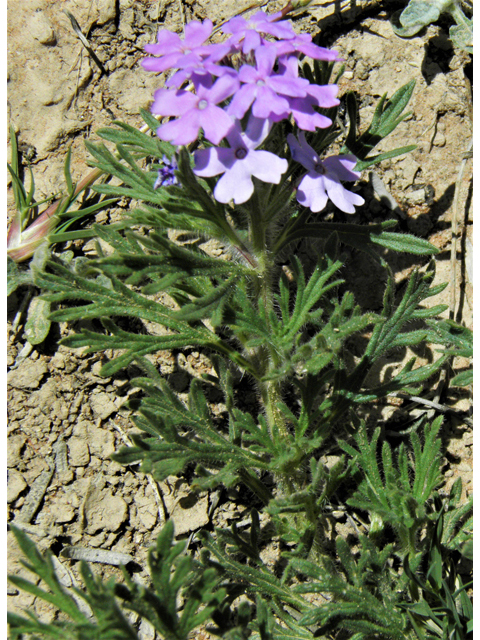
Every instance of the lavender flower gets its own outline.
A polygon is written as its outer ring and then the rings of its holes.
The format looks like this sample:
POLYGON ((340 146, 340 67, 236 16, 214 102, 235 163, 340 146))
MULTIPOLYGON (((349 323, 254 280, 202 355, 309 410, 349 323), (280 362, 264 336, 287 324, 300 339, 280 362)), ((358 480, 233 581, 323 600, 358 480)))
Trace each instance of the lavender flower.
POLYGON ((263 11, 259 11, 248 20, 240 16, 235 17, 226 23, 223 27, 223 32, 232 34, 230 41, 233 45, 237 46, 243 41, 241 49, 244 54, 248 54, 266 42, 259 34, 268 34, 281 39, 290 39, 295 37, 295 33, 290 23, 280 20, 281 14, 280 12, 270 15, 265 14, 263 11))
POLYGON ((215 147, 196 151, 194 156, 195 160, 194 174, 203 177, 209 177, 224 174, 218 181, 214 190, 214 196, 218 202, 226 203, 232 200, 237 204, 245 203, 252 195, 254 190, 252 175, 264 182, 278 184, 281 179, 281 175, 288 169, 288 162, 272 153, 264 150, 256 151, 257 147, 266 139, 271 127, 271 122, 251 115, 245 132, 243 133, 238 121, 226 136, 231 148, 215 147))
POLYGON ((166 87, 173 87, 180 88, 182 84, 186 81, 196 77, 204 76, 204 84, 211 76, 218 77, 227 74, 236 75, 236 72, 230 67, 219 64, 218 61, 222 59, 232 52, 231 46, 226 43, 221 44, 211 44, 207 47, 203 47, 205 53, 201 56, 196 57, 188 56, 178 62, 180 69, 164 82, 166 87))
POLYGON ((222 102, 237 90, 239 82, 234 74, 226 74, 217 80, 212 87, 211 79, 200 76, 194 79, 196 95, 188 91, 180 90, 159 89, 154 95, 154 101, 150 111, 155 114, 165 116, 177 116, 177 119, 160 126, 157 131, 158 137, 163 140, 170 141, 175 145, 187 145, 197 139, 200 127, 202 127, 206 138, 214 144, 218 144, 226 135, 232 126, 233 120, 224 110, 216 105, 222 102))
POLYGON ((277 50, 277 55, 280 56, 292 53, 301 53, 313 59, 328 61, 339 61, 341 59, 336 51, 327 49, 319 46, 312 43, 312 36, 309 34, 295 34, 294 38, 281 40, 273 43, 277 50))
POLYGON ((342 186, 341 181, 355 181, 360 177, 360 173, 353 171, 357 159, 352 155, 331 156, 322 161, 320 159, 314 150, 306 141, 304 132, 300 132, 298 142, 292 134, 287 135, 287 141, 290 147, 292 158, 304 166, 309 171, 300 181, 297 192, 297 199, 299 203, 309 208, 313 213, 324 209, 329 199, 341 210, 347 213, 355 213, 355 207, 364 203, 364 199, 360 196, 347 190, 342 186))
POLYGON ((255 49, 257 68, 247 65, 242 66, 237 77, 243 84, 237 92, 228 108, 228 112, 237 118, 242 118, 251 105, 253 115, 260 118, 268 118, 273 115, 285 117, 290 111, 288 102, 285 96, 300 98, 307 96, 308 81, 292 74, 289 67, 284 66, 281 73, 277 74, 272 73, 276 58, 276 49, 271 45, 266 45, 255 49))
POLYGON ((210 36, 213 29, 213 24, 211 20, 207 19, 202 23, 196 21, 192 21, 185 26, 185 36, 183 41, 178 34, 165 29, 159 31, 157 38, 157 43, 145 45, 145 50, 150 53, 161 57, 155 58, 147 58, 142 61, 142 66, 148 71, 161 72, 173 68, 177 68, 181 65, 189 64, 194 60, 201 60, 202 55, 208 52, 208 46, 204 47, 202 45, 210 36))
POLYGON ((162 162, 163 166, 158 169, 158 175, 156 180, 153 186, 153 189, 157 189, 163 186, 169 186, 178 184, 178 180, 174 172, 178 169, 178 164, 173 156, 171 160, 165 155, 163 155, 162 162))
MULTIPOLYGON (((303 130, 314 131, 318 128, 326 128, 332 125, 331 119, 315 111, 313 107, 331 108, 338 105, 339 101, 336 97, 338 90, 338 85, 314 85, 307 83, 306 89, 307 95, 301 98, 286 96, 285 98, 289 106, 288 112, 272 118, 276 121, 286 118, 291 113, 298 127, 303 130)), ((279 68, 292 77, 298 77, 298 60, 296 55, 287 55, 279 57, 279 68)))

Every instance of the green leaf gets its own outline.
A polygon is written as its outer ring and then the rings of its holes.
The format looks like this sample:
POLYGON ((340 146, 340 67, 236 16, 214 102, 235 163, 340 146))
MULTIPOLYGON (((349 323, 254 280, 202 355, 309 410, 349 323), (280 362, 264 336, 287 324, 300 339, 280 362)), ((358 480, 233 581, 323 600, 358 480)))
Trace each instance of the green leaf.
POLYGON ((23 285, 33 285, 33 277, 30 271, 24 271, 20 269, 13 259, 7 256, 7 296, 14 292, 17 288, 23 285))
POLYGON ((404 120, 411 114, 403 112, 411 97, 415 86, 416 81, 412 80, 398 89, 388 101, 387 94, 383 95, 377 105, 369 127, 357 138, 355 120, 351 120, 356 116, 357 110, 356 99, 353 93, 347 94, 347 109, 350 119, 350 128, 344 146, 341 150, 341 153, 351 152, 358 158, 357 170, 361 170, 384 159, 397 156, 412 150, 415 146, 404 147, 371 157, 368 154, 404 120))
POLYGON ((67 186, 67 190, 70 197, 74 197, 73 196, 75 189, 72 178, 71 173, 70 167, 71 163, 71 147, 69 147, 67 153, 64 165, 64 173, 65 179, 67 186))
POLYGON ((397 148, 397 149, 381 153, 371 157, 369 157, 365 160, 358 160, 354 168, 355 171, 362 171, 369 167, 379 163, 385 160, 400 156, 401 155, 409 153, 417 149, 417 145, 406 145, 408 146, 397 148))
POLYGON ((441 13, 450 2, 450 0, 410 0, 408 6, 402 11, 396 13, 392 18, 392 27, 396 35, 403 37, 410 37, 416 34, 423 28, 433 22, 437 21, 441 13), (401 26, 395 26, 394 22, 398 19, 401 26))
POLYGON ((434 246, 426 240, 406 234, 388 232, 384 232, 376 236, 372 235, 371 241, 393 251, 402 252, 417 255, 433 255, 439 253, 439 249, 434 246))
POLYGON ((460 387, 468 386, 473 384, 473 371, 469 370, 468 371, 464 371, 456 375, 450 380, 450 384, 454 386, 462 386, 460 387))
POLYGON ((28 569, 44 581, 51 591, 47 592, 34 584, 22 578, 13 576, 9 576, 10 581, 40 598, 50 603, 68 615, 71 619, 80 624, 87 623, 89 619, 79 610, 75 601, 66 591, 58 579, 49 555, 42 556, 34 544, 22 530, 11 524, 10 527, 24 555, 28 558, 28 562, 22 560, 22 564, 28 569))
POLYGON ((465 17, 464 20, 459 24, 451 26, 449 30, 449 34, 452 41, 455 46, 473 55, 473 21, 465 17))
POLYGON ((25 326, 25 334, 30 344, 35 345, 42 343, 46 338, 51 328, 50 313, 50 303, 38 296, 31 300, 28 311, 28 317, 25 326))

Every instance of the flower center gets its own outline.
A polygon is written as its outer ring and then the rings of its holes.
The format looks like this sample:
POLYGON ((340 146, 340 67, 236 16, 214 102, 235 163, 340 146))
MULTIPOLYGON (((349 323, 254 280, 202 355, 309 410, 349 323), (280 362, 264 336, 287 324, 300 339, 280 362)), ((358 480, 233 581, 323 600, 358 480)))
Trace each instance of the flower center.
POLYGON ((257 80, 256 84, 261 87, 264 86, 265 86, 265 81, 260 79, 258 80, 257 80))
POLYGON ((208 104, 207 100, 203 99, 199 101, 198 105, 198 109, 200 110, 204 110, 208 105, 208 104))
POLYGON ((325 175, 326 171, 322 165, 321 163, 317 163, 314 168, 316 172, 322 175, 325 175))
POLYGON ((235 152, 235 157, 240 160, 244 159, 245 158, 247 154, 247 150, 244 148, 238 148, 235 152))

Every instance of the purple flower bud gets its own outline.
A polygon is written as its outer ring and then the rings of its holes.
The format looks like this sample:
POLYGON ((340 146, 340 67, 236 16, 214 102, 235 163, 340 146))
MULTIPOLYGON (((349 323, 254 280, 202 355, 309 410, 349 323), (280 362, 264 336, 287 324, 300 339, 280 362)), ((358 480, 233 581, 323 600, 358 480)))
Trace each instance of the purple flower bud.
POLYGON ((165 155, 163 155, 162 162, 163 166, 158 169, 158 176, 153 186, 153 189, 157 189, 163 186, 169 186, 179 184, 178 180, 174 172, 178 169, 178 165, 173 155, 171 160, 165 155))

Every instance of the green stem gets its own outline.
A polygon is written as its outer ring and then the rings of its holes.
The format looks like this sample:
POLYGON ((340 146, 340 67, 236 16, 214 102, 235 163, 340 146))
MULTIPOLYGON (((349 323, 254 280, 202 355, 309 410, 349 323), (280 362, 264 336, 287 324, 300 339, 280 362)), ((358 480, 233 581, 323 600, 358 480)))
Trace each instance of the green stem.
MULTIPOLYGON (((250 214, 250 234, 253 251, 258 257, 257 279, 254 294, 258 296, 258 304, 263 306, 267 326, 270 330, 270 318, 274 309, 273 302, 273 287, 272 283, 274 268, 274 258, 268 246, 267 224, 264 218, 264 208, 255 191, 251 199, 250 214)), ((260 390, 265 408, 266 416, 272 440, 276 440, 279 434, 281 438, 288 439, 288 433, 284 417, 278 407, 282 399, 279 381, 268 381, 260 384, 260 390)), ((262 362, 262 370, 266 373, 280 364, 278 354, 267 345, 258 355, 262 362)))

